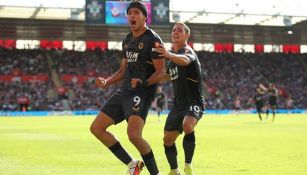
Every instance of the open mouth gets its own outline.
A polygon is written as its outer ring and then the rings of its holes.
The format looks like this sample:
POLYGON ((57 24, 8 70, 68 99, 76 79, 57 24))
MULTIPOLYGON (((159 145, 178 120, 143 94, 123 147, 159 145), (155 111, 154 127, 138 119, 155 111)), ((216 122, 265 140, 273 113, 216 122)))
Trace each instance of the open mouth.
POLYGON ((130 23, 133 27, 134 26, 136 25, 136 21, 130 21, 130 23))

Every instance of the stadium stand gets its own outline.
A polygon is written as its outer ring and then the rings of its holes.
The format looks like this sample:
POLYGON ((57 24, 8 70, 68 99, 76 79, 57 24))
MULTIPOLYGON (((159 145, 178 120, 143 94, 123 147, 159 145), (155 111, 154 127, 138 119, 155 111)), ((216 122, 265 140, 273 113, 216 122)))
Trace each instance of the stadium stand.
MULTIPOLYGON (((53 111, 72 110, 98 110, 113 92, 115 88, 109 88, 105 90, 101 90, 96 88, 93 81, 97 75, 106 77, 116 71, 119 65, 121 51, 115 50, 95 50, 82 52, 63 50, 32 50, 0 49, 1 60, 0 77, 1 84, 0 87, 1 100, 0 110, 5 111, 14 111, 21 110, 17 98, 28 97, 30 102, 28 110, 49 110, 53 111), (43 74, 48 77, 44 79, 36 78, 43 74), (52 72, 54 72, 59 79, 53 78, 52 72), (8 80, 4 79, 8 76, 12 78, 8 80)), ((286 108, 286 100, 290 94, 294 102, 294 108, 307 109, 306 88, 307 77, 305 65, 307 61, 307 54, 264 53, 260 54, 244 53, 217 53, 200 51, 198 53, 202 66, 204 80, 206 87, 207 109, 234 109, 233 102, 238 95, 241 99, 242 109, 249 109, 251 106, 247 103, 254 93, 255 87, 260 83, 267 85, 270 82, 275 82, 280 93, 278 103, 278 108, 286 108)), ((172 89, 170 83, 165 83, 163 88, 168 97, 172 96, 172 89)), ((169 97, 168 103, 169 107, 173 101, 169 97)))

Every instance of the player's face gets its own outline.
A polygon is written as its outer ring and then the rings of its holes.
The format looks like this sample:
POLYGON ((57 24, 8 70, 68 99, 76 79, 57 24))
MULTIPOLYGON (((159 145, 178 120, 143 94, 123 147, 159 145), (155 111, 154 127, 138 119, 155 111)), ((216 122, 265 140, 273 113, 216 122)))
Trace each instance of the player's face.
POLYGON ((130 25, 130 27, 132 31, 136 31, 145 26, 146 21, 146 17, 145 16, 140 9, 136 8, 133 8, 129 9, 127 16, 128 14, 128 21, 130 25))
POLYGON ((187 40, 189 36, 186 32, 184 26, 183 26, 179 24, 178 24, 174 26, 172 32, 171 37, 172 35, 172 42, 175 43, 185 43, 187 40))

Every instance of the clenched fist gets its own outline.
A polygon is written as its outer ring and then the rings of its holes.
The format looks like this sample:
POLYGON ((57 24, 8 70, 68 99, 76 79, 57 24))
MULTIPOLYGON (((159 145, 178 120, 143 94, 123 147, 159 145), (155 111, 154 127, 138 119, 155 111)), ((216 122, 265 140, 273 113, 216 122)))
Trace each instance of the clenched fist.
POLYGON ((137 88, 138 86, 138 84, 142 84, 142 80, 137 78, 132 78, 131 83, 131 87, 133 88, 137 88))
POLYGON ((105 79, 101 77, 97 77, 95 80, 95 85, 98 87, 103 89, 107 87, 107 83, 106 79, 105 79))

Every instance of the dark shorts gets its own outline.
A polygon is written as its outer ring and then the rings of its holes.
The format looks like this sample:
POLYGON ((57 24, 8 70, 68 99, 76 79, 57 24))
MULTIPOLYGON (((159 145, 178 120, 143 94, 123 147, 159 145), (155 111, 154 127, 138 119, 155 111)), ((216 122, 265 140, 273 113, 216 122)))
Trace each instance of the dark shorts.
POLYGON ((204 112, 204 108, 202 104, 199 104, 193 103, 189 105, 177 105, 175 104, 168 115, 164 128, 165 131, 177 131, 180 133, 184 132, 183 131, 183 126, 182 128, 183 121, 185 116, 190 116, 194 117, 198 121, 201 119, 204 112))
POLYGON ((100 111, 104 113, 114 120, 115 124, 119 123, 126 119, 127 121, 130 115, 136 115, 140 116, 145 122, 152 101, 148 94, 144 91, 129 91, 127 92, 117 92, 109 99, 100 111))
POLYGON ((159 103, 158 101, 157 106, 158 108, 163 109, 164 105, 164 101, 163 103, 159 103))
POLYGON ((277 105, 277 98, 275 97, 270 97, 269 100, 269 105, 272 106, 276 107, 277 105))
POLYGON ((258 113, 261 113, 262 112, 263 104, 256 104, 256 109, 258 113))

